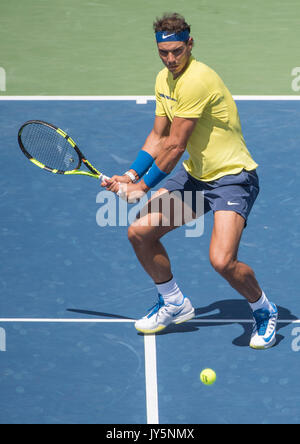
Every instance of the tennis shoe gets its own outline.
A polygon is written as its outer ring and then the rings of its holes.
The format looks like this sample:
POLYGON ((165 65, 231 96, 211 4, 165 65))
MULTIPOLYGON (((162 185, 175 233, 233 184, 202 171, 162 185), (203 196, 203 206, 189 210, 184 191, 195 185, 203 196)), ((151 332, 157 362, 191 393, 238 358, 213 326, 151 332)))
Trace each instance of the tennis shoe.
POLYGON ((272 311, 265 309, 260 309, 253 312, 254 322, 254 326, 252 334, 250 343, 250 347, 256 349, 267 349, 272 347, 276 342, 276 327, 278 316, 278 312, 277 308, 275 304, 271 303, 272 311))
POLYGON ((150 334, 158 332, 164 329, 171 324, 179 324, 194 318, 195 314, 195 311, 190 301, 187 297, 183 297, 183 300, 181 304, 176 304, 166 303, 161 295, 158 295, 158 303, 154 305, 146 316, 139 320, 135 324, 135 328, 139 331, 145 334, 150 334))

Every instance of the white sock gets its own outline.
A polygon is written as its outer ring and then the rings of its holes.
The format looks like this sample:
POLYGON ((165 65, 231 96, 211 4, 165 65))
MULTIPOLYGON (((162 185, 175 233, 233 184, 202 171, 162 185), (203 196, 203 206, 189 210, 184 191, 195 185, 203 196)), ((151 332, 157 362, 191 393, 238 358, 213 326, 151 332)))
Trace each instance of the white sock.
POLYGON ((178 305, 182 304, 184 296, 183 295, 176 282, 174 278, 171 279, 171 280, 165 283, 160 284, 156 284, 157 289, 159 293, 163 298, 165 302, 165 303, 169 303, 178 305))
POLYGON ((273 309, 271 305, 264 292, 262 290, 262 295, 258 301, 254 303, 249 303, 250 306, 253 311, 255 311, 259 309, 266 309, 270 311, 273 311, 273 309))

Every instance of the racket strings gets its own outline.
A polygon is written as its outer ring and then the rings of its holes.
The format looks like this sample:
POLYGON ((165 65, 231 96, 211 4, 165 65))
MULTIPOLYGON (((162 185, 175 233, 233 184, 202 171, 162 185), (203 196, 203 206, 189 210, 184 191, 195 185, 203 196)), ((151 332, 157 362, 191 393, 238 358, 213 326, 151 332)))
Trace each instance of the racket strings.
POLYGON ((29 154, 35 159, 51 169, 55 169, 63 171, 69 171, 79 168, 80 160, 78 154, 67 140, 52 128, 41 124, 32 123, 24 127, 21 135, 22 143, 29 154))

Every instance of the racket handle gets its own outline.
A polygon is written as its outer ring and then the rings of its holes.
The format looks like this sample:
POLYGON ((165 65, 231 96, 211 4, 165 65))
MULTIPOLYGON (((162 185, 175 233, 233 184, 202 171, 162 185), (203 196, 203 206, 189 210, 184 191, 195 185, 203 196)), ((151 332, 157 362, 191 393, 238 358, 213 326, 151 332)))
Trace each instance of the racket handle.
POLYGON ((101 174, 99 177, 99 179, 102 183, 104 180, 111 179, 109 177, 104 175, 105 174, 101 174))

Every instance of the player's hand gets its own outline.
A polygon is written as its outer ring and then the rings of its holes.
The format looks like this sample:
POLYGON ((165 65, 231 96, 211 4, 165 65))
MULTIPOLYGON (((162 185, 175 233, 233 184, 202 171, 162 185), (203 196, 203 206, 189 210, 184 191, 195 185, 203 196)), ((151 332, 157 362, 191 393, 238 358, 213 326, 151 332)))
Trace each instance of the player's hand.
POLYGON ((112 178, 108 178, 103 180, 101 184, 101 187, 105 187, 108 191, 111 191, 117 193, 119 190, 120 182, 116 180, 113 179, 113 177, 120 177, 118 176, 113 176, 112 178))
POLYGON ((129 203, 135 203, 139 201, 145 194, 148 191, 141 186, 141 182, 135 184, 131 183, 127 184, 119 184, 119 188, 118 195, 129 203))
POLYGON ((101 184, 101 186, 106 188, 110 191, 114 191, 115 193, 115 185, 113 184, 124 183, 131 183, 131 180, 129 176, 125 175, 121 176, 115 175, 108 179, 104 179, 101 184))
POLYGON ((129 203, 135 203, 139 201, 147 192, 149 189, 145 184, 143 180, 138 183, 132 184, 134 183, 119 183, 117 184, 118 188, 118 191, 113 191, 117 188, 113 186, 111 187, 110 187, 112 191, 116 192, 118 196, 129 203))
POLYGON ((129 176, 124 174, 125 175, 120 176, 116 175, 112 176, 111 179, 120 183, 132 183, 132 182, 129 176))

